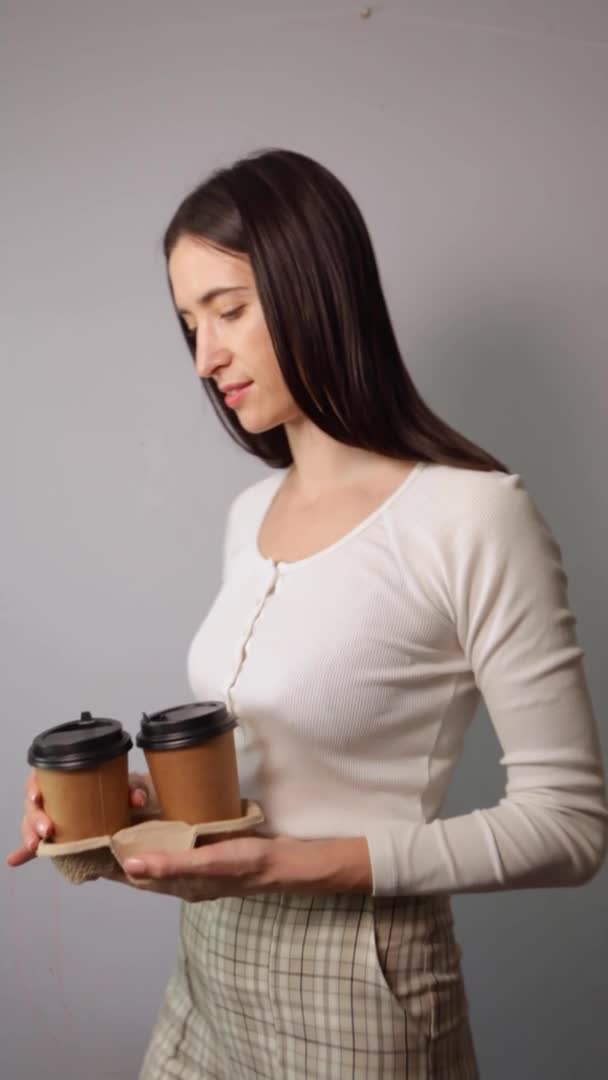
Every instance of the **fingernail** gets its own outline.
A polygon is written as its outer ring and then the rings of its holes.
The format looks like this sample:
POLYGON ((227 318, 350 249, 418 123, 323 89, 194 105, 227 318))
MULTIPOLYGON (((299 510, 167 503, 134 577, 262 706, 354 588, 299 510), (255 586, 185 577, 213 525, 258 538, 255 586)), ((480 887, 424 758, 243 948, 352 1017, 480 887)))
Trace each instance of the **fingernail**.
POLYGON ((42 838, 46 837, 48 833, 48 827, 40 822, 37 826, 37 831, 42 838))
POLYGON ((134 874, 142 873, 146 870, 145 864, 142 860, 134 858, 128 858, 124 864, 124 868, 127 873, 134 874))

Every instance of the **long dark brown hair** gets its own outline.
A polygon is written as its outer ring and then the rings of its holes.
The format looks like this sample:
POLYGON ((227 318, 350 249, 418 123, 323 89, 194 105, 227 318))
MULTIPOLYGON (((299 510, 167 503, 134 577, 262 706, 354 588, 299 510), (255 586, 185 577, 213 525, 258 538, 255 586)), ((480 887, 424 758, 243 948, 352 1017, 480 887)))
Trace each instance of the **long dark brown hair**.
MULTIPOLYGON (((163 245, 167 261, 180 236, 199 238, 225 253, 249 256, 264 316, 284 381, 301 412, 336 441, 398 459, 414 459, 482 470, 510 471, 506 466, 445 423, 425 404, 404 364, 387 309, 371 239, 361 213, 347 189, 325 166, 298 152, 271 148, 248 156, 227 167, 214 172, 182 201, 166 230, 163 245)), ((245 431, 212 380, 203 379, 205 389, 220 420, 237 443, 273 467, 286 468, 294 462, 283 424, 257 435, 245 431)), ((183 335, 194 358, 195 347, 179 314, 183 335)))

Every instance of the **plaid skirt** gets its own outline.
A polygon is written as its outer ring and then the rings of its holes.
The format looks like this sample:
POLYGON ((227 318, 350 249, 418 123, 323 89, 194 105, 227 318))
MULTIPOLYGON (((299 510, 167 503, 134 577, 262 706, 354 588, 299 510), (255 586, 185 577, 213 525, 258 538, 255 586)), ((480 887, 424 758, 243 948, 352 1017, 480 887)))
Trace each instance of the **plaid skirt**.
POLYGON ((140 1080, 247 1080, 260 1077, 266 1080, 391 1080, 478 1080, 478 1074, 449 896, 377 898, 353 894, 325 896, 277 893, 182 904, 178 964, 169 982, 140 1074, 140 1080))

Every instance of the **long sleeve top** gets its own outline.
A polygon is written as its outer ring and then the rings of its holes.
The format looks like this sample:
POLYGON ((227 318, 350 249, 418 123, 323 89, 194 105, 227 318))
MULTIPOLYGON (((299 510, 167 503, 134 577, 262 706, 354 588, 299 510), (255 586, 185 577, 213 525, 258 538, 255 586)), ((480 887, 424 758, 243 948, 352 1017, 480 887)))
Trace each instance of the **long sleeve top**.
POLYGON ((280 470, 239 493, 228 514, 222 586, 188 650, 188 679, 197 700, 223 700, 238 722, 235 734, 242 795, 259 801, 266 815, 265 832, 303 838, 365 836, 369 850, 375 895, 446 893, 585 883, 598 870, 606 853, 608 812, 600 746, 558 544, 519 475, 419 462, 386 502, 335 543, 296 562, 275 562, 261 555, 257 541, 260 524, 286 472, 280 470), (464 736, 482 696, 500 744, 506 775, 505 793, 497 805, 444 819, 439 817, 453 767, 463 751, 464 736))

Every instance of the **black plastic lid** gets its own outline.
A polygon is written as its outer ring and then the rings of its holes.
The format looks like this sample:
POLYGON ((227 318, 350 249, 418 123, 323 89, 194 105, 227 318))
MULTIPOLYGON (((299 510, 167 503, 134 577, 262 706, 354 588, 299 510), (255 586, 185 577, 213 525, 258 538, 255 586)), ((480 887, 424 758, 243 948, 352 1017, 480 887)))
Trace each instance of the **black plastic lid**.
POLYGON ((82 712, 79 720, 73 721, 45 730, 34 739, 28 751, 27 759, 29 764, 36 767, 63 770, 67 771, 93 767, 127 752, 133 745, 132 739, 119 722, 111 719, 92 717, 91 712, 82 712))
POLYGON ((214 701, 187 704, 165 709, 149 715, 143 713, 139 732, 135 739, 138 747, 152 750, 179 749, 197 745, 236 727, 236 722, 229 714, 223 702, 214 701))

